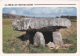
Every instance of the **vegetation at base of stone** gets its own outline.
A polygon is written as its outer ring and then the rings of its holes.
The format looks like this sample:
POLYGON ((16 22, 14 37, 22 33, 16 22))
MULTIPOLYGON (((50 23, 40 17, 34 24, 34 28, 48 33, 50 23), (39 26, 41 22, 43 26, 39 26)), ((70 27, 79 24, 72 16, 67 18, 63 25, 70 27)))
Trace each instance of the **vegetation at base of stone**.
MULTIPOLYGON (((68 43, 73 43, 75 45, 73 47, 69 47, 69 49, 50 49, 46 47, 44 47, 40 45, 39 47, 35 47, 31 44, 27 45, 28 46, 21 44, 21 40, 17 38, 14 38, 7 41, 6 44, 2 45, 5 46, 3 48, 3 52, 6 53, 75 53, 77 50, 76 46, 77 48, 76 43, 76 38, 71 36, 69 36, 73 38, 74 39, 70 39, 64 38, 67 39, 69 41, 70 40, 72 41, 68 43), (75 42, 74 43, 74 41, 75 41, 75 42)), ((69 42, 62 40, 66 43, 67 43, 69 42)))
MULTIPOLYGON (((3 28, 3 53, 76 53, 77 51, 77 33, 71 34, 65 34, 65 36, 63 36, 63 41, 65 45, 67 43, 74 44, 74 46, 70 47, 67 49, 50 49, 46 47, 38 46, 40 47, 35 47, 31 44, 27 45, 21 43, 24 43, 24 41, 21 41, 21 40, 16 37, 18 37, 24 34, 26 32, 15 31, 13 30, 12 25, 13 24, 7 24, 9 22, 13 21, 12 20, 8 21, 10 20, 3 20, 3 25, 2 30, 3 28), (5 25, 4 21, 5 22, 7 22, 5 25)), ((73 21, 72 23, 74 23, 73 21)), ((74 31, 76 31, 75 29, 74 31)), ((75 21, 75 23, 76 23, 76 22, 75 21)), ((74 26, 74 25, 73 24, 73 26, 74 26)))

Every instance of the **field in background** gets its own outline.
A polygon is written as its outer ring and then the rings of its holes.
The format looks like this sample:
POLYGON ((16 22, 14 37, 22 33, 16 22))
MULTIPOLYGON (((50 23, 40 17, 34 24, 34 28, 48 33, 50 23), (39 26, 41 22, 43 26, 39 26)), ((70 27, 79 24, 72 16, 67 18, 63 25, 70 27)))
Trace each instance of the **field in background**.
POLYGON ((54 49, 50 50, 49 48, 40 46, 41 47, 37 47, 37 48, 30 44, 31 45, 28 45, 26 50, 23 49, 22 51, 19 45, 20 45, 19 41, 20 43, 20 40, 16 38, 18 37, 24 34, 25 34, 25 32, 15 31, 13 30, 12 25, 12 20, 14 19, 3 19, 3 23, 2 21, 3 25, 2 27, 3 31, 3 38, 2 36, 3 40, 3 52, 6 53, 73 53, 77 52, 77 22, 73 21, 75 22, 72 22, 72 24, 70 28, 66 29, 61 29, 60 31, 62 35, 63 41, 65 44, 75 44, 73 46, 68 48, 69 49, 54 49), (15 45, 13 41, 13 40, 17 43, 15 45), (9 41, 11 41, 10 44, 9 41), (11 42, 13 43, 11 44, 10 45, 11 42))

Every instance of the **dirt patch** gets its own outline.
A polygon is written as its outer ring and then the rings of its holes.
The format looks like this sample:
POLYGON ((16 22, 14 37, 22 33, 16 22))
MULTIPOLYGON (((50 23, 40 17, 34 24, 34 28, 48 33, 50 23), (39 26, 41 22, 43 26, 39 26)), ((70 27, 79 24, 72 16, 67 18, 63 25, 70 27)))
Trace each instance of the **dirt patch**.
POLYGON ((3 25, 12 24, 12 22, 3 22, 3 25))
POLYGON ((8 45, 10 50, 11 49, 14 53, 17 49, 23 51, 24 50, 25 51, 26 50, 27 52, 28 47, 27 47, 29 43, 29 40, 23 41, 18 38, 14 38, 7 41, 7 47, 8 45))
POLYGON ((72 34, 76 34, 77 32, 77 22, 73 22, 72 21, 71 26, 70 28, 60 29, 61 35, 63 36, 72 34))
POLYGON ((56 43, 54 49, 68 49, 73 46, 75 45, 73 44, 68 44, 70 43, 62 45, 61 46, 57 44, 56 43))
POLYGON ((23 32, 12 34, 13 35, 17 35, 18 34, 22 35, 26 34, 26 30, 25 32, 23 32))

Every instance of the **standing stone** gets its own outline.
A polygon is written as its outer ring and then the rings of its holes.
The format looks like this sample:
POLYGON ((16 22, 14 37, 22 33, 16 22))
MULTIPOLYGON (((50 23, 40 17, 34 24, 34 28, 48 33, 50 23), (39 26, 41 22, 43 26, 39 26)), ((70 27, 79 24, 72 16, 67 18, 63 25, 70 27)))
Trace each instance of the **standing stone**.
POLYGON ((63 45, 62 37, 60 32, 58 31, 56 31, 52 33, 53 37, 53 42, 56 44, 63 45))
POLYGON ((40 32, 36 32, 34 38, 34 46, 38 46, 41 45, 45 47, 45 40, 43 34, 40 32))

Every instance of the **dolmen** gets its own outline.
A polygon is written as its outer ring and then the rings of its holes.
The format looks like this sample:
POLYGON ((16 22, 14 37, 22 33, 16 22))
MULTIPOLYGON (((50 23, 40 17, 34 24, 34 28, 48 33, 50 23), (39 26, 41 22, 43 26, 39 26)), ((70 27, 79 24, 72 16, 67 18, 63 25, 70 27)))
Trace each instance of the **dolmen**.
MULTIPOLYGON (((63 18, 23 18, 25 19, 21 19, 13 20, 12 23, 13 29, 17 31, 26 31, 26 38, 30 40, 31 43, 33 40, 33 45, 35 46, 39 46, 40 45, 45 46, 46 40, 45 38, 47 38, 46 36, 44 39, 44 34, 42 33, 46 32, 44 33, 48 32, 46 33, 51 32, 52 38, 54 44, 52 45, 56 44, 63 45, 63 42, 61 34, 59 31, 59 29, 64 28, 69 28, 71 25, 71 23, 69 19, 63 18), (32 38, 32 40, 29 39, 32 38)), ((47 36, 50 34, 46 34, 47 36)), ((49 40, 51 38, 46 39, 49 40)))

